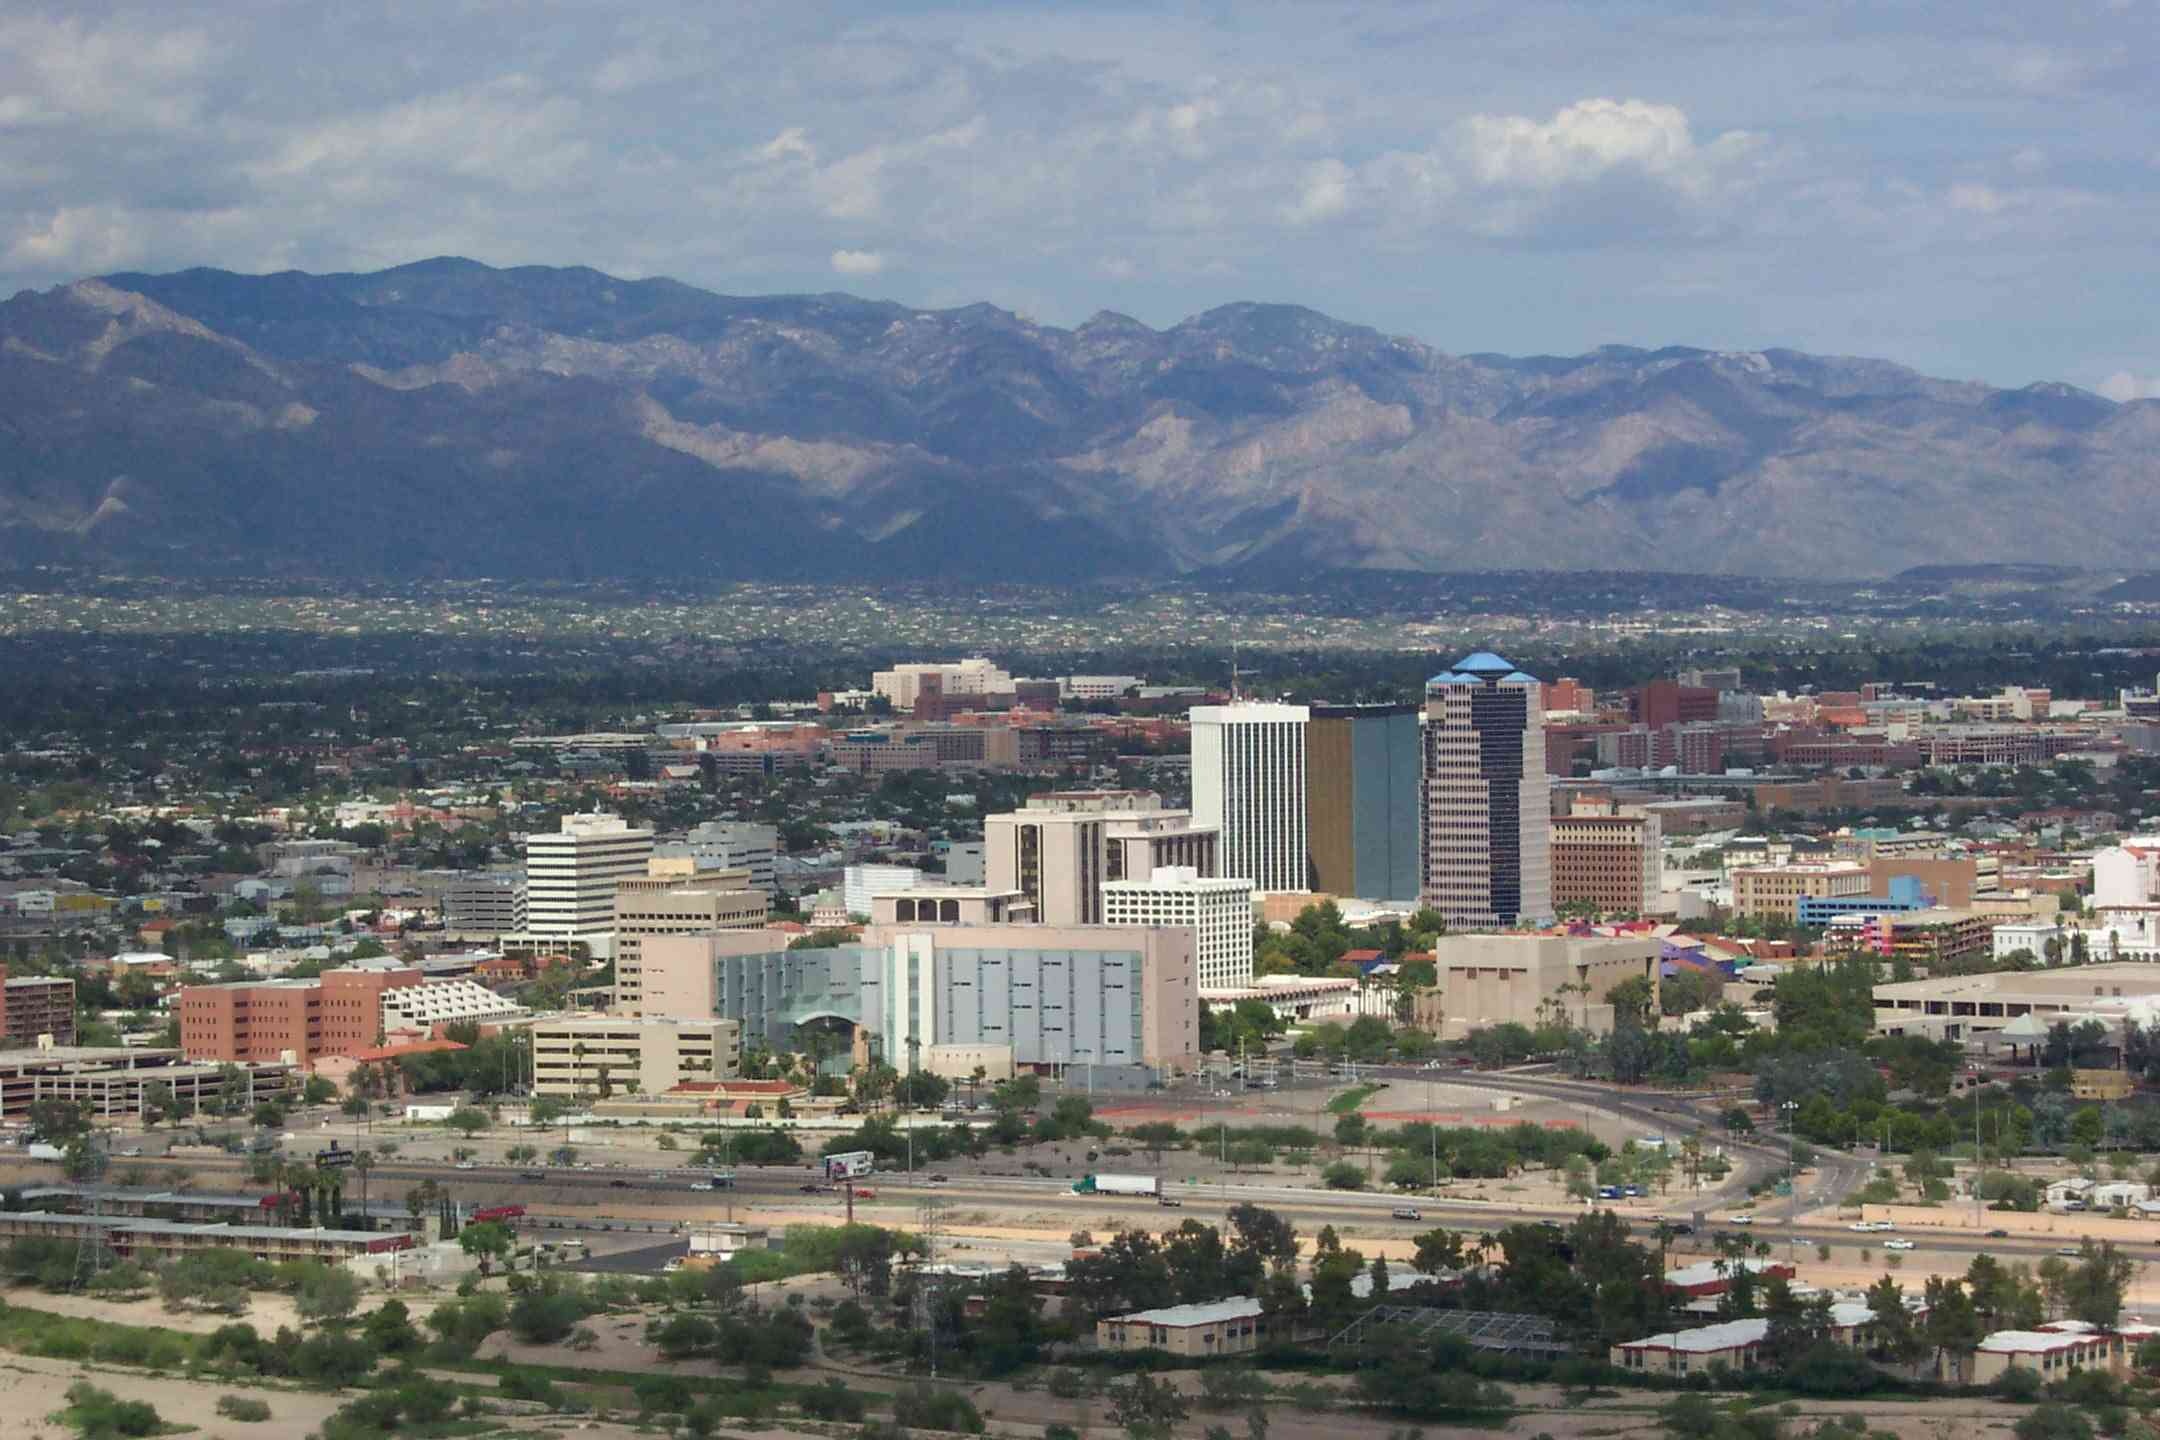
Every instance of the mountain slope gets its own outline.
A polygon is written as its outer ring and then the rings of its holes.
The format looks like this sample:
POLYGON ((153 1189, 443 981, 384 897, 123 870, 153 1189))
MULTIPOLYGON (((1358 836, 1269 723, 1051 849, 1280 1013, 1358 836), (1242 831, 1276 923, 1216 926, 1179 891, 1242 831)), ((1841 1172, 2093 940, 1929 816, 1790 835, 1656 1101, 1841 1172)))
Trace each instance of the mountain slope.
POLYGON ((1231 304, 1160 332, 1108 311, 1071 330, 1040 326, 985 304, 934 312, 840 295, 728 297, 665 280, 621 281, 589 269, 506 269, 444 258, 367 275, 118 274, 0 303, 0 562, 77 559, 157 570, 338 574, 1064 579, 1202 570, 1593 568, 1857 576, 1996 560, 2145 568, 2159 527, 2147 502, 2160 453, 2160 402, 2121 404, 2060 384, 2006 391, 1930 379, 1881 360, 1610 346, 1579 357, 1455 356, 1293 306, 1231 304))

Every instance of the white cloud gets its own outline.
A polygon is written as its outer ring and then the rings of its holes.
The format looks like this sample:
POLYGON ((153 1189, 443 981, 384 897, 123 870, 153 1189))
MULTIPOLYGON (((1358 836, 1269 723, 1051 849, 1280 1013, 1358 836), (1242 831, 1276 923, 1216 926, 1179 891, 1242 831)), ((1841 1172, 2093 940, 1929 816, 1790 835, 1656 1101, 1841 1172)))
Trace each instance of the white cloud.
POLYGON ((805 128, 791 125, 758 150, 759 158, 771 163, 800 159, 815 163, 817 156, 816 148, 809 140, 805 128))
POLYGON ((2048 160, 2046 152, 2038 146, 2029 145, 2020 148, 2009 157, 2009 167, 2019 175, 2036 175, 2047 167, 2048 160))
POLYGON ((1353 174, 1349 167, 1338 159, 1330 158, 1315 163, 1307 169, 1295 199, 1288 210, 1293 223, 1306 224, 1332 219, 1349 208, 1353 174))
POLYGON ((373 111, 345 115, 301 130, 247 169, 258 181, 275 182, 308 177, 328 183, 349 199, 377 195, 403 187, 417 175, 446 175, 518 189, 544 189, 574 176, 590 150, 579 129, 579 102, 548 94, 524 76, 512 75, 476 87, 428 95, 373 111))
POLYGON ((86 274, 129 266, 147 252, 148 228, 141 218, 109 206, 61 208, 40 219, 35 219, 15 235, 3 258, 6 265, 30 269, 67 271, 86 274))
POLYGON ((1997 215, 2015 203, 2014 197, 1983 183, 1961 182, 1949 187, 1945 197, 1951 209, 1979 215, 1997 215))
POLYGON ((1484 185, 1542 191, 1597 180, 1616 172, 1630 172, 1690 187, 1714 181, 1719 170, 1755 146, 1758 139, 1742 131, 1727 132, 1706 145, 1696 143, 1686 113, 1676 105, 1591 97, 1561 109, 1548 122, 1521 116, 1475 115, 1463 124, 1463 148, 1473 176, 1484 185))
POLYGON ((2118 371, 2106 378, 2097 388, 2099 393, 2110 399, 2122 402, 2145 399, 2160 399, 2160 374, 2141 376, 2128 371, 2118 371))
POLYGON ((201 85, 219 52, 205 33, 190 29, 163 29, 118 21, 92 26, 79 21, 23 17, 0 22, 0 118, 13 125, 83 124, 123 128, 177 127, 196 123, 202 107, 201 85))
POLYGON ((830 259, 832 269, 842 274, 853 276, 877 275, 885 269, 887 259, 879 251, 840 249, 833 252, 830 259))

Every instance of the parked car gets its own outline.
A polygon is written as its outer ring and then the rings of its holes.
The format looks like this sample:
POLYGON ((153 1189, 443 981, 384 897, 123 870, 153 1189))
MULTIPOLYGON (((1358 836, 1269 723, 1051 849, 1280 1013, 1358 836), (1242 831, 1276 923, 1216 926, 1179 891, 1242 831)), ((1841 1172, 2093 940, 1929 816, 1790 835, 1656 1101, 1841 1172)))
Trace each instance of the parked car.
POLYGON ((1394 1208, 1392 1212, 1392 1218, 1414 1221, 1422 1219, 1420 1210, 1415 1207, 1403 1206, 1394 1208))

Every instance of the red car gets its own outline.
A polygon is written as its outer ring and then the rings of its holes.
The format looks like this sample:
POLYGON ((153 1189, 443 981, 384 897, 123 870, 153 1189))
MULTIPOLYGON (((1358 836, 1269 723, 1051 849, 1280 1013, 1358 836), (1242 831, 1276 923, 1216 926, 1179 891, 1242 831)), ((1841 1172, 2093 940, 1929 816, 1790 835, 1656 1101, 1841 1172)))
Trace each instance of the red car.
POLYGON ((876 1199, 877 1192, 871 1187, 856 1187, 853 1192, 856 1199, 863 1200, 876 1199))

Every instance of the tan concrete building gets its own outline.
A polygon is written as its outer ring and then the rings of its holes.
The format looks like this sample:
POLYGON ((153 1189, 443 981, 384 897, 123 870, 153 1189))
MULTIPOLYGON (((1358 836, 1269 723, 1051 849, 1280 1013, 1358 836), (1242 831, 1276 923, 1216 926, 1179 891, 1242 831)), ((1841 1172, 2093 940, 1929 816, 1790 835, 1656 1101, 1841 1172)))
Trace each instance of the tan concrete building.
POLYGON ((1028 923, 1037 918, 1032 904, 1022 892, 993 890, 989 887, 922 883, 907 891, 873 896, 867 910, 874 925, 971 925, 1028 923))
POLYGON ((1219 874, 1219 830, 1197 822, 1189 812, 1163 809, 1161 797, 1150 790, 1049 792, 1030 796, 1023 810, 985 817, 985 886, 992 891, 1018 891, 1031 903, 1035 921, 1055 925, 1103 923, 1102 883, 1148 876, 1156 867, 1189 866, 1205 877, 1219 874))
POLYGON ((1257 1298, 1241 1297, 1219 1301, 1167 1307, 1098 1320, 1096 1335, 1098 1348, 1115 1351, 1160 1350, 1179 1357, 1200 1357, 1251 1352, 1263 1347, 1269 1336, 1270 1321, 1257 1298))
POLYGON ((532 1026, 535 1093, 548 1096, 607 1098, 614 1094, 662 1095, 683 1083, 727 1079, 740 1073, 741 1027, 737 1021, 717 1018, 691 1019, 649 1017, 579 1016, 537 1022, 532 1026))
POLYGON ((1663 885, 1660 821, 1646 814, 1570 814, 1552 819, 1552 894, 1555 907, 1572 903, 1592 905, 1605 914, 1640 914, 1655 907, 1663 885))
POLYGON ((1612 1026, 1612 1007, 1606 998, 1614 986, 1636 977, 1649 980, 1654 997, 1659 975, 1659 944, 1654 940, 1514 934, 1442 935, 1435 944, 1437 983, 1416 1013, 1424 1015, 1423 1025, 1450 1037, 1510 1022, 1532 1027, 1557 1016, 1593 1033, 1606 1033, 1612 1026))
POLYGON ((2126 1017, 2140 1016, 2153 1000, 2160 999, 2160 967, 2136 961, 2023 972, 2010 971, 1877 984, 1873 990, 1877 1031, 1887 1034, 2023 1045, 2042 1041, 2051 1025, 2093 1019, 2118 1030, 2126 1017))
POLYGON ((1730 871, 1735 912, 1744 917, 1795 920, 1799 902, 1805 898, 1863 897, 1871 893, 1869 867, 1855 862, 1827 861, 1740 867, 1730 871))
POLYGON ((715 870, 698 873, 672 873, 677 866, 695 861, 653 860, 652 868, 671 872, 624 880, 617 884, 614 1009, 626 1014, 643 1014, 643 953, 647 937, 764 928, 770 910, 766 893, 751 886, 748 870, 715 870))

